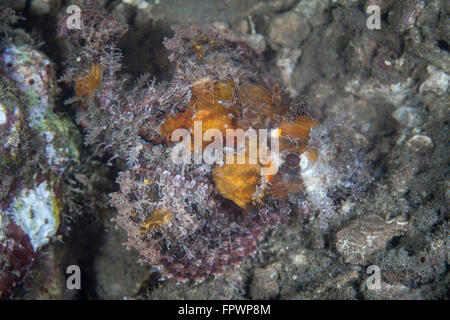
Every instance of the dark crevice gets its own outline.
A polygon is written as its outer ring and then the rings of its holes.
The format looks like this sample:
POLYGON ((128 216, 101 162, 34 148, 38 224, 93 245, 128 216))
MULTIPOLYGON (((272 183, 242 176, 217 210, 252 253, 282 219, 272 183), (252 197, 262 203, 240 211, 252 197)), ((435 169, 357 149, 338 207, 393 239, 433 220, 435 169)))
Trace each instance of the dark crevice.
POLYGON ((448 52, 449 50, 449 45, 447 41, 443 40, 438 40, 437 42, 437 46, 442 50, 444 50, 448 52))
POLYGON ((100 222, 92 216, 88 215, 79 217, 74 225, 73 225, 71 234, 66 243, 68 249, 67 266, 72 265, 78 265, 81 270, 81 288, 74 297, 74 299, 97 299, 96 286, 95 258, 98 254, 100 246, 103 241, 104 235, 102 226, 100 222))

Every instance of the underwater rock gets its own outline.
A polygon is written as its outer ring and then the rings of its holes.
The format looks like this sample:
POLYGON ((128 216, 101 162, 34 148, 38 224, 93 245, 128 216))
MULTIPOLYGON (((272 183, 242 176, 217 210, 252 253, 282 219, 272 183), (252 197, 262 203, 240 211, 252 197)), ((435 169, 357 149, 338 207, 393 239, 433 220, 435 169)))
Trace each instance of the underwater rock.
POLYGON ((439 95, 447 91, 449 83, 450 77, 447 73, 438 69, 434 65, 430 65, 426 68, 430 76, 421 84, 419 88, 419 92, 423 92, 430 91, 434 92, 439 95))
MULTIPOLYGON (((72 161, 78 157, 77 138, 70 130, 75 128, 67 118, 60 117, 53 112, 54 104, 55 79, 51 64, 47 57, 42 53, 27 45, 15 46, 17 45, 9 45, 3 50, 0 60, 0 65, 5 75, 14 82, 21 94, 25 96, 26 102, 26 117, 24 120, 31 129, 36 131, 44 141, 44 147, 49 167, 56 172, 62 170, 72 161)), ((15 117, 21 113, 20 106, 5 102, 10 105, 11 111, 15 117)), ((8 148, 11 146, 7 143, 3 148, 8 148)), ((10 96, 2 96, 7 99, 10 96)), ((15 94, 12 91, 9 95, 15 94)))
POLYGON ((407 231, 408 223, 400 218, 396 218, 389 221, 384 221, 381 217, 374 215, 370 215, 368 216, 363 216, 355 220, 347 227, 339 231, 336 236, 337 240, 336 245, 337 250, 343 255, 346 262, 352 264, 365 264, 375 252, 382 250, 393 236, 397 236, 402 234, 407 231))
POLYGON ((270 30, 269 35, 272 42, 277 45, 287 48, 299 48, 302 41, 303 41, 309 36, 311 29, 307 18, 306 18, 300 13, 293 11, 284 13, 274 18, 270 26, 270 30))
POLYGON ((35 260, 35 253, 29 238, 20 227, 15 224, 14 221, 9 221, 8 217, 0 214, 0 299, 4 299, 8 297, 16 286, 20 285, 29 274, 35 260))
POLYGON ((281 263, 275 263, 264 268, 259 268, 255 269, 253 278, 252 282, 250 286, 250 294, 253 299, 274 299, 278 294, 280 289, 278 283, 279 271, 281 268, 281 263))
POLYGON ((63 174, 67 171, 78 161, 79 151, 79 138, 77 130, 70 120, 54 112, 55 80, 52 62, 31 44, 22 43, 2 42, 0 46, 0 71, 4 75, 0 80, 0 150, 2 154, 0 161, 0 219, 4 221, 0 226, 0 251, 1 261, 0 266, 2 277, 0 288, 2 297, 8 297, 14 288, 21 285, 31 269, 38 252, 56 235, 66 201, 65 196, 66 190, 62 183, 63 174))
POLYGON ((369 289, 365 286, 364 295, 367 299, 374 300, 423 300, 424 298, 422 293, 420 289, 414 289, 404 285, 400 284, 391 284, 381 281, 379 289, 369 289))

